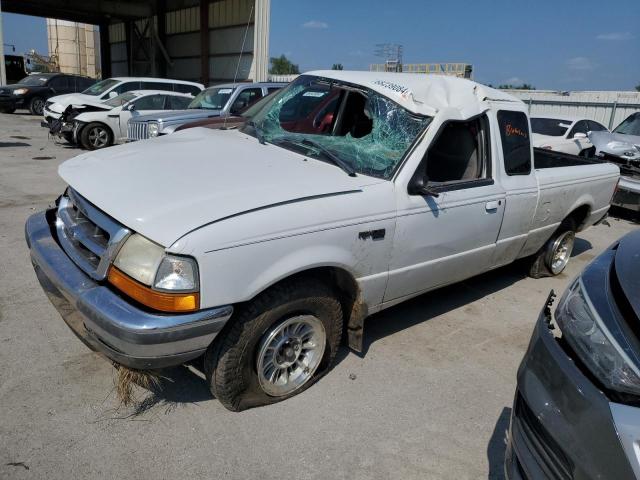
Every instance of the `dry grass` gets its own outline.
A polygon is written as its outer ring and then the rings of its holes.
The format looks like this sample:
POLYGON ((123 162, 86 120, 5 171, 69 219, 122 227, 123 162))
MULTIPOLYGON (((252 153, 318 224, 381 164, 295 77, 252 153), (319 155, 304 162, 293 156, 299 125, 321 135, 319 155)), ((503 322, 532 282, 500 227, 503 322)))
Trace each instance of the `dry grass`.
POLYGON ((117 397, 121 405, 126 407, 137 404, 138 400, 134 392, 135 386, 139 386, 148 391, 157 392, 161 389, 161 377, 157 372, 151 371, 146 371, 131 369, 122 365, 114 363, 115 373, 114 381, 117 397))

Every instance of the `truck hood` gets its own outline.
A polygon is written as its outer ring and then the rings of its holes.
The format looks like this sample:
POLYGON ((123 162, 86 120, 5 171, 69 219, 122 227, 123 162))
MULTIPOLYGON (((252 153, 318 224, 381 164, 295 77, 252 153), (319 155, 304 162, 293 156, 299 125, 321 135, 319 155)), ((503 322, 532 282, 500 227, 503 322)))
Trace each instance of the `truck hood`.
POLYGON ((351 177, 335 165, 312 159, 270 144, 261 145, 256 138, 234 130, 189 129, 175 134, 146 141, 127 144, 84 154, 64 162, 59 168, 59 175, 75 190, 99 208, 129 228, 168 248, 184 235, 207 224, 263 208, 275 208, 280 204, 304 200, 315 197, 360 190, 364 186, 383 181, 363 175, 351 177))
POLYGON ((166 125, 176 122, 183 123, 201 119, 220 116, 220 110, 200 109, 187 109, 183 110, 168 111, 152 114, 139 116, 135 118, 135 122, 159 121, 166 125))

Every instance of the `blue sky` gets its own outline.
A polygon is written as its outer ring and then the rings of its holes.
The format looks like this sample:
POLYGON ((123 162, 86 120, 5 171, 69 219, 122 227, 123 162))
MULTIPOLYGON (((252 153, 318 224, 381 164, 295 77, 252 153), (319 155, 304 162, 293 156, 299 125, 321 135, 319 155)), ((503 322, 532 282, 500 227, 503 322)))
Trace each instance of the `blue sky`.
MULTIPOLYGON (((368 69, 368 64, 381 61, 372 54, 377 43, 399 43, 404 45, 404 63, 453 62, 468 62, 474 64, 474 76, 477 81, 496 84, 528 82, 540 89, 583 90, 618 90, 631 89, 640 83, 640 0, 579 1, 559 0, 541 0, 529 3, 502 0, 450 1, 404 0, 326 0, 322 2, 306 0, 271 0, 271 56, 286 54, 302 71, 320 68, 330 68, 333 63, 342 63, 346 69, 368 69)), ((44 19, 4 13, 4 42, 15 43, 18 53, 33 48, 46 54, 46 31, 44 19)))

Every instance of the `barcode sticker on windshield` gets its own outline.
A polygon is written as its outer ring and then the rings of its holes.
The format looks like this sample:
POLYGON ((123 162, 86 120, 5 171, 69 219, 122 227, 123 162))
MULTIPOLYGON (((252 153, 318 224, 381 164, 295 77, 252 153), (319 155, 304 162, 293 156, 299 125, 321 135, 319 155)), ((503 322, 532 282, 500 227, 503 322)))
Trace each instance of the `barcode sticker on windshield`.
POLYGON ((327 92, 317 91, 308 91, 303 94, 304 97, 321 97, 325 96, 327 92))
POLYGON ((227 94, 231 93, 233 89, 229 88, 223 88, 218 91, 219 94, 227 94))

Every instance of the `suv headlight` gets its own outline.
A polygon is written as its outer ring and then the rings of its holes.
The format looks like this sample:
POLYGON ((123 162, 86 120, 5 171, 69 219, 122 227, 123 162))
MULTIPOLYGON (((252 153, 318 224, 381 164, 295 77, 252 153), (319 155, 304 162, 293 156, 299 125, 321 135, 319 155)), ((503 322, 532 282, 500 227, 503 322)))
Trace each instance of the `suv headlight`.
POLYGON ((556 321, 565 339, 589 370, 609 389, 640 395, 640 370, 631 360, 629 356, 614 338, 594 308, 585 290, 580 277, 569 289, 560 301, 555 313, 556 321))
POLYGON ((159 124, 156 122, 150 122, 148 126, 148 134, 150 138, 157 137, 159 134, 159 124))
POLYGON ((147 306, 161 311, 176 312, 193 311, 199 309, 199 292, 198 269, 195 259, 166 253, 163 247, 138 234, 133 234, 126 241, 120 250, 109 272, 108 279, 110 283, 135 300, 147 306))
POLYGON ((13 94, 16 95, 22 95, 26 94, 29 90, 28 88, 20 88, 13 90, 13 94))

